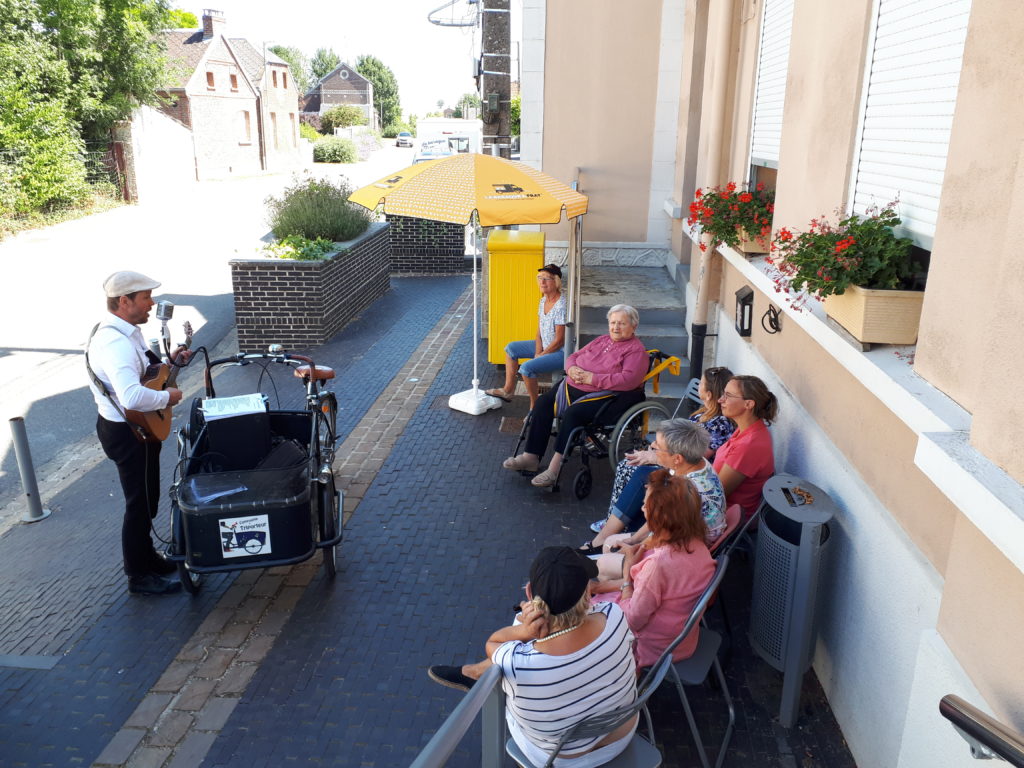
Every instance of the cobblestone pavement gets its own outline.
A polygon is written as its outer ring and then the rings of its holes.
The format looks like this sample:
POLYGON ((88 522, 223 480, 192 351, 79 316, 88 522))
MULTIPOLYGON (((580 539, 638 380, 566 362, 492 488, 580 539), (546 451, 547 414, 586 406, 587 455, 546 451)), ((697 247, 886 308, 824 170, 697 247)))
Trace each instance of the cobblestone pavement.
MULTIPOLYGON (((64 492, 81 503, 38 525, 17 527, 0 538, 0 595, 6 619, 0 630, 0 665, 0 694, 0 766, 278 766, 282 765, 407 766, 459 701, 460 694, 430 682, 424 671, 431 664, 477 659, 487 634, 508 621, 535 550, 550 543, 577 544, 587 536, 586 524, 602 515, 610 485, 608 466, 596 465, 594 491, 587 500, 532 489, 526 479, 500 468, 516 437, 498 431, 501 416, 524 416, 526 398, 476 418, 447 409, 447 397, 470 386, 472 346, 466 278, 394 279, 394 290, 314 356, 339 371, 332 388, 340 394, 339 431, 344 437, 335 470, 346 497, 346 526, 336 579, 326 578, 317 558, 290 568, 249 570, 209 579, 197 598, 128 599, 109 527, 119 509, 114 473, 101 465, 64 492)), ((744 639, 750 571, 739 561, 727 579, 728 606, 736 637, 727 675, 737 706, 737 730, 725 765, 788 766, 854 766, 815 679, 808 674, 800 723, 786 732, 775 720, 781 677, 752 655, 744 639)), ((698 765, 678 699, 668 686, 653 698, 654 725, 669 766, 698 765)), ((725 725, 720 693, 708 687, 688 691, 706 743, 714 744, 725 725)), ((475 727, 448 764, 479 765, 479 730, 475 727)), ((483 387, 500 383, 493 367, 482 363, 483 387)), ((249 381, 254 371, 242 369, 234 383, 249 381)))

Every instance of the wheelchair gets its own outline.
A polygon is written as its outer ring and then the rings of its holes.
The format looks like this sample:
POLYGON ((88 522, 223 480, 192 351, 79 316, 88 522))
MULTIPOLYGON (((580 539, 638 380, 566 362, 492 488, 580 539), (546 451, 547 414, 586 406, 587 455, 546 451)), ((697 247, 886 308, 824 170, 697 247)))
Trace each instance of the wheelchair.
MULTIPOLYGON (((652 395, 660 393, 660 377, 665 371, 675 376, 680 375, 681 362, 678 357, 666 354, 656 349, 647 350, 649 361, 649 368, 641 386, 643 398, 623 411, 617 405, 618 395, 606 399, 591 423, 575 428, 569 436, 559 473, 550 489, 552 493, 560 491, 560 479, 571 456, 578 451, 582 463, 573 479, 572 488, 576 498, 582 500, 591 493, 593 482, 590 460, 607 458, 613 471, 626 453, 648 447, 659 424, 670 417, 668 409, 660 403, 646 400, 647 383, 651 384, 652 395)), ((524 421, 513 456, 518 455, 528 433, 533 414, 531 410, 524 421)), ((560 420, 556 419, 551 433, 554 437, 560 427, 560 420)), ((554 386, 561 386, 563 379, 554 386)))

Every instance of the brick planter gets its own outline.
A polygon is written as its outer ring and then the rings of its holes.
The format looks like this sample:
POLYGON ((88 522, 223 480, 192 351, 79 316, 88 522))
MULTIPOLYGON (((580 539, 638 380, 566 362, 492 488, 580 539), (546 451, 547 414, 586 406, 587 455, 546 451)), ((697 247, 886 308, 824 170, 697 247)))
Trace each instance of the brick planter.
POLYGON ((386 216, 391 226, 392 270, 396 273, 418 273, 451 274, 465 271, 465 229, 462 225, 401 216, 386 216))
POLYGON ((345 325, 390 288, 391 248, 388 223, 373 223, 361 237, 345 243, 338 243, 339 251, 323 261, 298 261, 267 258, 234 259, 230 261, 239 347, 244 352, 262 351, 271 343, 280 343, 290 350, 300 350, 325 343, 345 325))

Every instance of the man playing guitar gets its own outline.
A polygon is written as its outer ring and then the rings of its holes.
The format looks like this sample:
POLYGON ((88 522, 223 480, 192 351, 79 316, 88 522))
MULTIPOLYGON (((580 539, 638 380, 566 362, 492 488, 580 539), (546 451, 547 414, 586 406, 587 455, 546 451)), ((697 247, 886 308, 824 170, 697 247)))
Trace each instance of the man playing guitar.
MULTIPOLYGON (((147 348, 139 326, 146 322, 154 305, 151 294, 161 283, 137 272, 121 271, 110 275, 103 283, 109 314, 95 327, 86 350, 86 363, 90 373, 90 386, 98 409, 97 434, 104 452, 116 465, 125 499, 125 509, 122 527, 122 551, 129 592, 137 594, 170 594, 181 590, 180 581, 165 578, 176 570, 176 565, 158 556, 150 536, 151 522, 157 513, 160 490, 160 443, 126 420, 126 410, 146 412, 157 411, 181 402, 183 392, 173 387, 158 390, 145 387, 142 381, 149 365, 160 362, 147 348)), ((171 363, 185 364, 191 354, 186 350, 178 349, 171 363)))

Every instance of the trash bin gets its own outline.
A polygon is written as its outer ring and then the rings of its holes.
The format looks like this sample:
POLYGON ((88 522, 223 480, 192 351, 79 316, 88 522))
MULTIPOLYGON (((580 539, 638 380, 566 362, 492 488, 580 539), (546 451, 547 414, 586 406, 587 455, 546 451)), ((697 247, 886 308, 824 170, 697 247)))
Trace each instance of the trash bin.
POLYGON ((488 309, 489 315, 488 342, 488 361, 498 365, 505 362, 505 347, 510 341, 535 339, 538 329, 537 305, 541 297, 535 275, 544 264, 545 234, 538 232, 511 230, 497 230, 490 233, 487 242, 489 261, 488 309))
POLYGON ((835 514, 835 504, 821 489, 795 476, 780 473, 768 480, 763 489, 764 504, 758 528, 751 610, 750 638, 753 649, 766 661, 784 674, 779 723, 788 728, 795 724, 803 677, 811 662, 817 630, 816 615, 818 584, 830 537, 829 522, 835 514))

